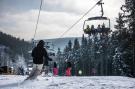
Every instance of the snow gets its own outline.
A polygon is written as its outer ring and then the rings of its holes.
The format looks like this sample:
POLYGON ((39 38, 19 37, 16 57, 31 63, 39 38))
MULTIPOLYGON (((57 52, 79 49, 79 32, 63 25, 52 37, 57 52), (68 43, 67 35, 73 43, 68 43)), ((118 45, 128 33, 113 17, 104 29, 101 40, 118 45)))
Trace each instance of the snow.
POLYGON ((69 77, 64 76, 62 77, 45 77, 39 76, 37 80, 29 81, 22 83, 22 82, 26 77, 27 76, 10 75, 0 75, 0 89, 135 89, 135 79, 133 78, 118 76, 98 76, 82 77, 75 77, 77 76, 69 77))

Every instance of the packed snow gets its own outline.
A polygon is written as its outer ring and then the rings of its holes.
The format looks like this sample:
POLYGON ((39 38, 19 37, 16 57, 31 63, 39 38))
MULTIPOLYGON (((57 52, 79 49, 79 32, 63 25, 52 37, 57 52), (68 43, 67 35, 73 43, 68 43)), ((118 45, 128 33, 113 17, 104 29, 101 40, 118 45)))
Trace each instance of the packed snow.
POLYGON ((82 77, 75 77, 77 76, 69 77, 65 77, 67 76, 61 77, 45 77, 39 76, 36 80, 28 81, 23 82, 23 80, 27 77, 25 76, 9 75, 0 75, 0 89, 135 89, 135 79, 133 78, 118 76, 98 76, 82 77))

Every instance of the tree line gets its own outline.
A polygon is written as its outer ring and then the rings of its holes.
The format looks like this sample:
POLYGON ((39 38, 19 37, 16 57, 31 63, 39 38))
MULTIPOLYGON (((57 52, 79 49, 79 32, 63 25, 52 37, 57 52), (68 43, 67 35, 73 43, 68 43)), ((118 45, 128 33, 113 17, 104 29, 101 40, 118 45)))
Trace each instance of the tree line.
POLYGON ((29 52, 32 48, 32 44, 30 42, 24 41, 24 39, 17 38, 2 32, 0 32, 0 45, 3 45, 9 48, 4 51, 8 54, 9 54, 11 60, 12 58, 12 61, 15 61, 15 56, 18 55, 23 55, 25 59, 29 59, 29 57, 28 50, 29 52))

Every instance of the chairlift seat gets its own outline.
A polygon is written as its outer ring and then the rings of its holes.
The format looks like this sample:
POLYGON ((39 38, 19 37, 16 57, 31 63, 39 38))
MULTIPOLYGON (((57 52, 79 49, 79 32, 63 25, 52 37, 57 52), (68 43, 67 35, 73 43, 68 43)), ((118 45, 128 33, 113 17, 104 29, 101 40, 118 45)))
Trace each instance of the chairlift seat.
POLYGON ((89 20, 110 20, 106 17, 100 17, 102 16, 98 17, 93 17, 87 19, 89 20))

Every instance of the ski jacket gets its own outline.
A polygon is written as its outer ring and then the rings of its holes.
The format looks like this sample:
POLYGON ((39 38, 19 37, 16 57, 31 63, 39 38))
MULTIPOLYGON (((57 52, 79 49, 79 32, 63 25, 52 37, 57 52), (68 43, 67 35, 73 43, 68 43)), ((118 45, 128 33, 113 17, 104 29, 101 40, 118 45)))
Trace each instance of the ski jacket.
POLYGON ((43 63, 48 64, 48 60, 52 61, 52 59, 48 57, 48 55, 46 49, 42 47, 38 47, 38 46, 34 48, 32 52, 33 62, 35 64, 45 64, 43 63))
POLYGON ((67 68, 66 71, 66 76, 71 76, 71 68, 67 68))
POLYGON ((71 62, 67 62, 67 68, 68 68, 72 67, 71 62))
POLYGON ((53 68, 53 75, 58 75, 58 68, 53 68))

